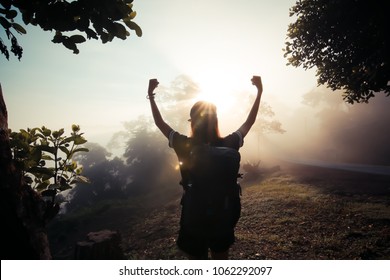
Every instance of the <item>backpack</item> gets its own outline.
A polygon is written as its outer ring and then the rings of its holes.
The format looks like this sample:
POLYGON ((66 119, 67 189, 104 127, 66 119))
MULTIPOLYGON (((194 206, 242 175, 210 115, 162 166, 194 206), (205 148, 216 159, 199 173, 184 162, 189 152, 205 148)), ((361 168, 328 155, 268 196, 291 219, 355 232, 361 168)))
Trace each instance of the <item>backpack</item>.
POLYGON ((209 237, 221 235, 227 231, 234 229, 240 217, 241 211, 241 204, 240 200, 241 188, 237 181, 241 158, 240 154, 237 150, 226 147, 219 147, 207 145, 195 145, 191 151, 188 166, 188 171, 182 181, 185 191, 182 200, 182 205, 181 226, 190 232, 199 236, 209 237))

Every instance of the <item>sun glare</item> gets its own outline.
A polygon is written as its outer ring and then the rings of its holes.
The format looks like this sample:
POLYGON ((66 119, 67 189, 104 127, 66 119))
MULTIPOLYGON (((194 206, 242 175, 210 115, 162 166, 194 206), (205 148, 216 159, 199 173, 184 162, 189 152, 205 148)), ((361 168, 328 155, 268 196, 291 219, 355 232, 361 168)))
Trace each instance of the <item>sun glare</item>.
POLYGON ((216 105, 217 107, 218 114, 228 114, 232 110, 233 110, 237 102, 238 97, 237 96, 238 88, 240 88, 240 85, 234 84, 234 80, 230 79, 226 76, 225 80, 221 79, 214 79, 210 77, 206 77, 202 79, 197 79, 200 88, 200 92, 196 99, 210 102, 216 105))
POLYGON ((205 101, 210 102, 216 105, 218 113, 225 113, 232 109, 234 104, 234 96, 227 94, 223 92, 210 91, 206 90, 208 91, 202 91, 198 96, 197 100, 201 100, 205 101))

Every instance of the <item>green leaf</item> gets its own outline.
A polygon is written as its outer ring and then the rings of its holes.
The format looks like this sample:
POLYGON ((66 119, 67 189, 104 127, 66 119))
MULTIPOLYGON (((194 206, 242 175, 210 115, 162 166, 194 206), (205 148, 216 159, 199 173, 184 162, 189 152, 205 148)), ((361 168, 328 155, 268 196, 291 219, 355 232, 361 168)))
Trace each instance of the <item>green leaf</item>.
POLYGON ((130 29, 135 31, 138 37, 141 37, 142 35, 142 29, 134 22, 130 20, 126 20, 128 19, 124 20, 124 22, 130 29))
POLYGON ((64 41, 65 37, 64 35, 63 37, 61 32, 57 32, 55 36, 53 37, 52 42, 55 43, 62 43, 64 41))
POLYGON ((102 41, 103 44, 108 43, 106 42, 112 41, 113 36, 108 33, 103 32, 100 37, 102 41))
POLYGON ((124 26, 118 23, 114 23, 115 29, 115 36, 123 40, 125 40, 127 36, 126 29, 124 26))
POLYGON ((41 159, 45 160, 49 160, 54 161, 54 158, 49 155, 45 154, 43 155, 42 155, 41 159))
POLYGON ((75 140, 75 136, 72 136, 70 137, 65 138, 62 142, 61 140, 61 144, 63 144, 71 142, 75 140))
POLYGON ((61 43, 65 46, 65 47, 71 50, 73 50, 73 53, 77 54, 78 52, 79 54, 79 51, 75 43, 69 38, 68 38, 66 39, 61 43))
POLYGON ((73 124, 72 127, 71 126, 73 132, 77 132, 80 131, 80 126, 75 124, 73 124))
POLYGON ((72 180, 71 184, 78 183, 90 183, 90 181, 87 177, 83 176, 78 176, 73 180, 72 180))
POLYGON ((63 127, 62 129, 58 130, 59 131, 54 131, 52 132, 52 136, 56 139, 57 139, 63 135, 64 131, 63 127))
POLYGON ((69 38, 69 39, 73 41, 73 43, 77 44, 85 42, 87 40, 81 35, 74 35, 69 38))
POLYGON ((41 160, 42 156, 42 151, 40 149, 34 148, 31 151, 31 159, 35 162, 39 162, 41 160))
POLYGON ((20 129, 20 134, 24 139, 28 139, 30 134, 25 130, 24 129, 20 129))
POLYGON ((10 10, 6 11, 6 18, 9 19, 14 19, 17 15, 17 11, 15 10, 10 10))
POLYGON ((41 131, 44 136, 47 137, 51 135, 51 130, 44 127, 42 127, 41 131))
POLYGON ((74 144, 77 145, 81 145, 86 143, 88 141, 81 136, 78 135, 74 137, 74 144))
POLYGON ((137 13, 138 12, 134 11, 130 13, 129 18, 131 20, 135 18, 137 14, 137 13))
POLYGON ((87 35, 87 36, 88 39, 92 38, 94 39, 98 39, 96 32, 89 28, 85 31, 87 35))
POLYGON ((89 152, 89 149, 85 148, 78 148, 74 150, 73 153, 80 152, 89 152))
POLYGON ((41 180, 44 181, 48 181, 52 178, 54 178, 53 174, 44 174, 41 176, 41 180))
POLYGON ((47 181, 45 181, 41 183, 36 186, 36 188, 38 191, 47 190, 45 189, 49 186, 49 182, 47 181))
POLYGON ((69 157, 70 156, 70 152, 69 149, 68 149, 64 146, 60 146, 59 149, 63 152, 69 157))
POLYGON ((20 34, 24 34, 28 33, 26 31, 20 24, 16 23, 12 23, 12 27, 20 34))
POLYGON ((31 168, 27 171, 35 175, 35 173, 38 174, 43 174, 53 177, 55 176, 55 172, 52 169, 43 167, 36 167, 36 166, 31 168))
POLYGON ((5 28, 3 29, 8 29, 12 26, 10 22, 5 18, 0 16, 0 24, 5 28))
POLYGON ((73 172, 77 167, 77 166, 75 167, 71 162, 70 164, 66 164, 63 168, 64 171, 69 172, 73 172))
POLYGON ((42 150, 43 151, 48 152, 54 155, 55 155, 56 151, 57 150, 53 147, 48 146, 50 145, 41 145, 36 148, 38 148, 42 150))

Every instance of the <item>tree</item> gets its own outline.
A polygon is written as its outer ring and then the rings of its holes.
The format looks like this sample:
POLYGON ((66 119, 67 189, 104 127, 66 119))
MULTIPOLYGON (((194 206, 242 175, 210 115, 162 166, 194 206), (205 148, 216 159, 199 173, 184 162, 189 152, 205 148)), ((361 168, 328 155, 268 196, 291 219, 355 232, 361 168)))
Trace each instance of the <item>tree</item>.
POLYGON ((60 209, 54 201, 55 194, 59 191, 69 188, 77 181, 86 181, 80 174, 80 170, 75 163, 71 162, 73 155, 79 152, 86 152, 86 148, 78 147, 86 142, 79 131, 79 127, 74 124, 70 138, 63 136, 64 130, 52 131, 44 127, 29 130, 22 130, 18 133, 8 130, 8 114, 0 83, 0 179, 1 219, 4 230, 1 240, 1 259, 52 259, 46 231, 46 224, 60 209), (47 162, 54 161, 54 167, 46 166, 47 162), (45 201, 43 195, 51 196, 49 200, 45 201), (59 157, 60 151, 64 156, 64 160, 59 157), (34 182, 37 188, 31 188, 34 182))
POLYGON ((48 220, 55 216, 58 212, 60 208, 56 199, 56 195, 66 190, 71 189, 78 183, 88 183, 89 179, 81 175, 83 168, 73 159, 81 152, 88 152, 89 150, 81 145, 87 142, 80 132, 80 127, 77 125, 72 125, 72 131, 70 136, 64 136, 65 129, 61 129, 57 131, 53 131, 45 127, 29 129, 26 130, 22 129, 18 132, 10 132, 10 144, 14 163, 17 169, 21 171, 22 175, 22 180, 40 194, 45 199, 48 209, 53 208, 47 216, 48 220))
POLYGON ((103 147, 95 143, 90 143, 85 146, 89 149, 89 152, 80 154, 75 157, 75 160, 79 162, 84 168, 83 174, 90 179, 90 185, 86 187, 82 185, 78 185, 70 191, 69 196, 70 198, 67 204, 65 205, 66 213, 85 207, 90 207, 100 201, 114 199, 122 199, 127 198, 124 191, 128 177, 129 177, 127 167, 124 163, 123 160, 117 157, 110 159, 112 155, 103 147))
POLYGON ((386 1, 344 0, 300 0, 290 10, 290 16, 296 16, 296 21, 290 24, 288 28, 285 55, 288 59, 288 64, 297 67, 301 66, 305 69, 317 67, 318 84, 325 84, 333 90, 340 89, 344 90, 343 98, 349 103, 367 102, 379 92, 384 92, 386 96, 390 96, 390 57, 388 53, 390 46, 389 42, 390 38, 387 14, 390 9, 390 3, 386 1))
MULTIPOLYGON (((136 15, 132 8, 132 0, 44 0, 0 0, 0 24, 10 42, 10 51, 20 60, 24 50, 19 44, 15 34, 26 34, 25 28, 17 22, 23 21, 25 25, 31 24, 39 27, 45 31, 55 31, 52 42, 61 44, 75 53, 80 53, 76 45, 86 41, 85 35, 88 39, 99 39, 104 43, 112 41, 115 37, 125 40, 130 34, 129 30, 134 31, 138 36, 142 36, 142 30, 133 20, 136 15)), ((0 85, 0 179, 1 217, 4 233, 2 237, 1 252, 2 259, 50 259, 51 255, 45 228, 46 214, 46 205, 39 193, 26 182, 25 172, 22 164, 18 164, 13 157, 8 126, 8 114, 0 85)), ((50 153, 43 156, 38 149, 31 148, 37 153, 27 159, 37 162, 36 170, 45 171, 35 176, 38 187, 44 187, 47 183, 48 175, 53 177, 55 187, 59 182, 60 189, 68 187, 76 177, 81 178, 77 172, 77 167, 73 164, 67 164, 55 157, 59 148, 67 157, 73 153, 67 146, 66 138, 62 139, 61 131, 49 132, 44 129, 38 130, 21 132, 26 135, 36 133, 42 134, 43 138, 51 138, 59 145, 53 148, 48 146, 40 150, 50 153), (54 154, 54 171, 48 168, 43 167, 43 162, 38 158, 49 157, 54 154), (66 171, 60 173, 60 179, 58 177, 56 164, 65 164, 66 171), (70 169, 70 177, 65 176, 70 169), (58 141, 65 141, 61 145, 58 141)), ((0 51, 8 60, 10 55, 8 47, 0 36, 0 51)), ((82 139, 75 136, 73 139, 75 143, 82 139)))
POLYGON ((75 159, 85 167, 83 174, 90 179, 91 184, 87 187, 77 185, 70 193, 71 198, 66 206, 67 212, 72 211, 93 205, 99 202, 113 200, 133 199, 140 200, 144 203, 153 201, 156 206, 157 201, 161 202, 179 191, 178 166, 173 151, 168 148, 167 141, 155 127, 150 118, 141 116, 135 120, 124 123, 124 130, 117 133, 113 136, 110 147, 116 146, 120 143, 125 143, 125 149, 122 156, 109 159, 112 155, 104 148, 99 145, 91 143, 87 147, 91 150, 87 153, 79 154, 75 159))
POLYGON ((161 111, 165 118, 168 123, 178 131, 182 133, 186 132, 190 126, 189 122, 183 121, 187 115, 189 117, 190 109, 199 93, 199 87, 197 83, 192 80, 189 76, 183 75, 179 75, 172 81, 169 87, 159 86, 157 96, 158 100, 163 101, 161 105, 161 111))
POLYGON ((259 134, 279 133, 282 134, 286 132, 282 127, 282 126, 281 122, 274 118, 275 114, 271 107, 268 103, 264 102, 262 102, 259 109, 259 113, 256 122, 253 127, 253 130, 259 134))
MULTIPOLYGON (((251 154, 256 154, 260 157, 260 137, 265 135, 274 133, 278 134, 282 134, 287 131, 282 128, 282 123, 275 118, 275 114, 271 106, 267 102, 262 102, 259 109, 259 113, 255 123, 251 130, 257 134, 257 152, 251 154)), ((260 160, 255 163, 250 163, 249 161, 242 166, 245 171, 244 179, 247 181, 253 180, 259 178, 260 174, 265 172, 260 166, 260 160)), ((277 170, 278 169, 272 168, 266 171, 268 172, 277 170)))
POLYGON ((125 130, 117 133, 113 137, 111 141, 111 146, 117 146, 119 142, 125 143, 125 149, 122 157, 125 161, 126 167, 125 173, 122 175, 127 183, 124 189, 128 195, 140 195, 156 191, 161 191, 167 187, 176 187, 178 179, 176 178, 178 167, 173 152, 169 149, 167 141, 156 128, 151 118, 140 115, 137 119, 124 123, 125 130))
POLYGON ((22 173, 13 160, 10 144, 8 125, 8 112, 3 97, 2 90, 0 84, 0 179, 1 219, 4 230, 1 240, 1 259, 50 259, 51 255, 48 241, 44 226, 45 206, 43 201, 31 187, 26 184, 22 178, 22 173))
MULTIPOLYGON (((23 53, 23 49, 19 44, 14 32, 21 34, 26 34, 25 28, 20 24, 15 21, 21 18, 25 25, 32 24, 30 25, 38 26, 45 31, 56 31, 52 41, 51 42, 61 44, 78 55, 79 51, 76 45, 86 41, 85 36, 89 39, 99 39, 104 43, 112 41, 115 37, 125 40, 130 34, 129 30, 134 31, 138 36, 142 36, 142 30, 133 20, 136 15, 132 5, 133 0, 77 0, 73 1, 59 0, 48 0, 44 1, 36 0, 0 0, 0 24, 3 28, 11 45, 11 52, 20 60, 23 53)), ((0 52, 9 60, 9 53, 8 48, 0 36, 0 52)))

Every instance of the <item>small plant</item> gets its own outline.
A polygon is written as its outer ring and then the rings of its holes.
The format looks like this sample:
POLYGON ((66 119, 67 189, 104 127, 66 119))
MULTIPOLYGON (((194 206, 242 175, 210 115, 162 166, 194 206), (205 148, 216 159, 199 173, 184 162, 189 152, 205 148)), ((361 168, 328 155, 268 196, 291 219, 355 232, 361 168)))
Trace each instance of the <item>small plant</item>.
POLYGON ((88 152, 88 149, 81 146, 87 142, 80 132, 80 127, 77 125, 72 125, 72 131, 70 136, 65 136, 63 128, 56 131, 53 131, 45 127, 29 129, 26 130, 22 129, 18 132, 10 132, 10 143, 14 161, 17 166, 21 171, 25 182, 38 192, 45 198, 49 198, 51 204, 54 204, 54 200, 57 193, 73 188, 77 182, 85 183, 89 182, 88 178, 81 175, 83 166, 79 166, 76 161, 72 160, 75 154, 81 152, 88 152))

